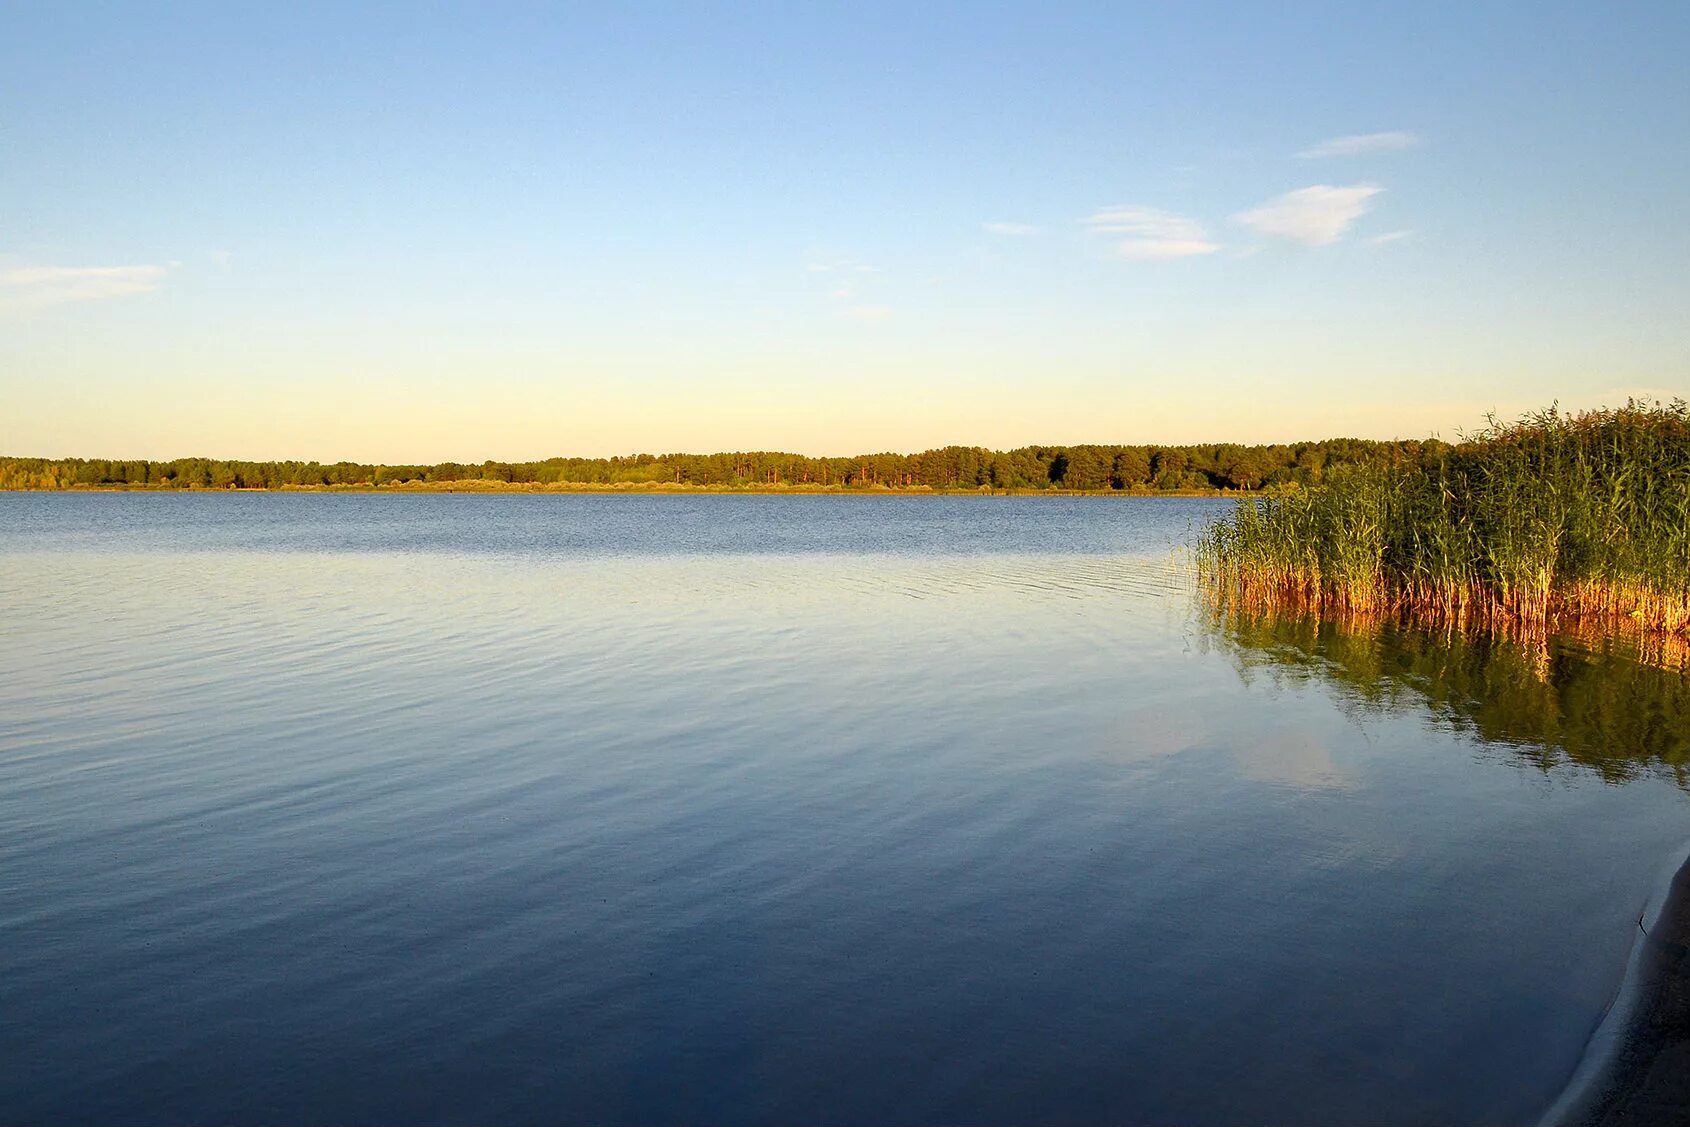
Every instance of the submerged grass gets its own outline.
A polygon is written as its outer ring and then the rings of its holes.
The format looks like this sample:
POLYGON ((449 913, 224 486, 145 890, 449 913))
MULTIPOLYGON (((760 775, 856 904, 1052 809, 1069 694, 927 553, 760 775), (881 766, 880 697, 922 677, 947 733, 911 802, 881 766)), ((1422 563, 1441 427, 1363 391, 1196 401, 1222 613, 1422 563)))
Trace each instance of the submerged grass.
POLYGON ((1396 615, 1450 623, 1547 630, 1614 619, 1661 634, 1690 635, 1690 412, 1682 400, 1666 405, 1631 402, 1622 408, 1566 416, 1552 408, 1485 432, 1413 463, 1341 467, 1317 486, 1241 503, 1235 515, 1210 527, 1198 543, 1197 564, 1204 584, 1224 605, 1248 609, 1295 609, 1338 617, 1396 615))

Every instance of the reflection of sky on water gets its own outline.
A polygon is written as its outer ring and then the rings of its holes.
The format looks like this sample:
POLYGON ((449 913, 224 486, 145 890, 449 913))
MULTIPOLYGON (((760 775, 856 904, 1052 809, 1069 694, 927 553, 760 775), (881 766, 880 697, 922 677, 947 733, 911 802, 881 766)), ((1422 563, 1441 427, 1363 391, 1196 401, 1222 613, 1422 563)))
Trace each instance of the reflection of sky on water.
MULTIPOLYGON (((285 511, 263 509, 262 550, 239 550, 239 520, 179 524, 175 549, 134 513, 93 537, 73 504, 0 554, 0 939, 13 958, 0 990, 1 1103, 25 1119, 62 1119, 72 1097, 99 1120, 228 1119, 258 1101, 289 1121, 372 1118, 813 1121, 1525 1122, 1554 1094, 1619 976, 1640 902, 1686 830, 1684 796, 1646 771, 1627 786, 1506 725, 1511 703, 1453 720, 1473 663, 1412 647, 1408 676, 1449 667, 1449 693, 1380 689, 1338 643, 1210 631, 1165 549, 1185 524, 1185 509, 927 508, 901 543, 922 544, 987 517, 1015 552, 873 551, 872 508, 817 536, 856 550, 718 551, 724 541, 802 541, 817 509, 707 502, 690 527, 742 523, 701 552, 573 550, 668 511, 627 498, 608 529, 591 506, 432 511, 450 549, 334 550, 322 541, 350 512, 382 529, 392 497, 307 503, 291 548, 285 511), (523 512, 576 523, 524 533, 523 512)), ((1564 699, 1627 700, 1580 677, 1567 667, 1564 699)))
MULTIPOLYGON (((1263 734, 1255 746, 1241 753, 1239 768, 1247 777, 1307 789, 1349 790, 1361 785, 1357 774, 1342 765, 1326 741, 1336 734, 1318 730, 1310 726, 1299 726, 1263 734)), ((1354 733, 1352 729, 1347 735, 1353 740, 1354 733)))

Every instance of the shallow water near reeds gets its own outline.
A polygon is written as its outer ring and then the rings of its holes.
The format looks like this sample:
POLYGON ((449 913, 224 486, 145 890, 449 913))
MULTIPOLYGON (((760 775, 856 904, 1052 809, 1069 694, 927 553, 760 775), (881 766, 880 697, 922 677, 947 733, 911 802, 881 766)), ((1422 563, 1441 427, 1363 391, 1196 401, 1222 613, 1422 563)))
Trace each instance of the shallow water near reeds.
POLYGON ((1228 504, 1195 499, 12 494, 0 501, 0 1121, 31 1122, 1181 1123, 1529 1123, 1555 1098, 1619 982, 1642 909, 1690 838, 1680 759, 1690 748, 1684 678, 1571 639, 1542 647, 1257 618, 1218 620, 1197 604, 1177 544, 1228 504))

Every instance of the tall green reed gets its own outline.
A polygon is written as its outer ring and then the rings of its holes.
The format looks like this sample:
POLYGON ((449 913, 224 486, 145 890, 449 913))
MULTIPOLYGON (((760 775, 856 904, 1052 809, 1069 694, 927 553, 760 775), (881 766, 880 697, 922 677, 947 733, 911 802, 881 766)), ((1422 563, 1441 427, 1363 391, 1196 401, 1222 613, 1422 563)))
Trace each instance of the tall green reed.
POLYGON ((1282 606, 1338 615, 1410 614, 1460 622, 1476 618, 1547 628, 1566 621, 1621 618, 1657 631, 1690 633, 1690 409, 1677 400, 1670 405, 1630 402, 1620 408, 1566 416, 1553 407, 1501 425, 1412 461, 1343 467, 1315 486, 1242 502, 1236 513, 1208 529, 1197 546, 1199 573, 1211 593, 1243 608, 1282 606))

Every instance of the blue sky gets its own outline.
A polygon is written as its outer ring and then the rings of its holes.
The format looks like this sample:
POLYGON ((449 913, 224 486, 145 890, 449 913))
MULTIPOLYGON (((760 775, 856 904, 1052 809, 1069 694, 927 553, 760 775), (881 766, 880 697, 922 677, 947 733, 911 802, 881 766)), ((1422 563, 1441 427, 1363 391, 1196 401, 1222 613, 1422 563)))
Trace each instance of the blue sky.
POLYGON ((421 460, 747 448, 839 453, 960 443, 1248 441, 1454 433, 1554 399, 1577 407, 1690 389, 1690 3, 1647 4, 342 6, 24 3, 0 6, 0 453, 421 460))

